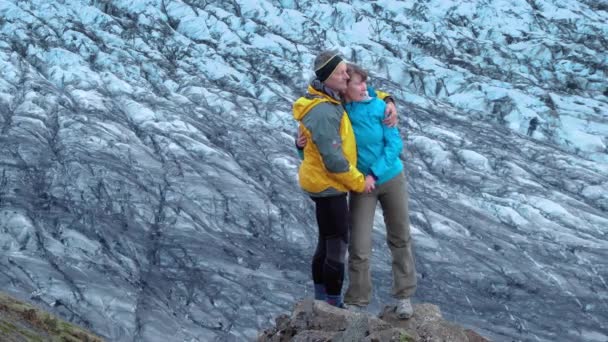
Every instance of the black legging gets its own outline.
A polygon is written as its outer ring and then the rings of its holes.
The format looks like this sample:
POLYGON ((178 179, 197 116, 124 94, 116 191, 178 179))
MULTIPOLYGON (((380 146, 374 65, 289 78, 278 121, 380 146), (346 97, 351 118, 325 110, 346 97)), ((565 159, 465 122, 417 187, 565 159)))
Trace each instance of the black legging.
POLYGON ((324 284, 327 295, 340 295, 344 277, 344 269, 349 229, 349 216, 346 193, 342 195, 326 197, 311 197, 316 205, 316 217, 319 231, 317 247, 312 262, 312 270, 313 280, 315 284, 324 284))

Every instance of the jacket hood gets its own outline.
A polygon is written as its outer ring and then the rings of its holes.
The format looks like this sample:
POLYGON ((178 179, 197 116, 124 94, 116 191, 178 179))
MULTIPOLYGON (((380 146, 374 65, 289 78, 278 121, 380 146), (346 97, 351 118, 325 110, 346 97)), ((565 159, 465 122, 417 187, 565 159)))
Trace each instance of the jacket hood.
POLYGON ((309 85, 307 95, 296 100, 293 106, 293 113, 294 119, 299 121, 303 119, 308 112, 315 106, 322 102, 329 102, 337 104, 341 104, 341 102, 337 99, 317 89, 311 85, 309 85))

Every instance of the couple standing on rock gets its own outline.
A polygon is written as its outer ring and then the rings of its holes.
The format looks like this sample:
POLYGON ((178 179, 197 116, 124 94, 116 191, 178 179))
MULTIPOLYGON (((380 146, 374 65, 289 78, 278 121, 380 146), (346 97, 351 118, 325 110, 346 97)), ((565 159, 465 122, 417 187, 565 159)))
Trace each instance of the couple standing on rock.
POLYGON ((294 118, 300 123, 297 144, 303 160, 299 170, 299 184, 315 203, 318 228, 318 241, 312 264, 315 299, 322 300, 339 307, 364 308, 369 304, 372 290, 370 263, 373 223, 376 205, 380 201, 387 231, 387 243, 392 255, 393 295, 396 299, 396 313, 401 318, 409 318, 414 314, 410 299, 416 288, 416 277, 409 223, 407 186, 400 155, 403 143, 396 127, 397 115, 393 99, 388 94, 366 87, 367 72, 358 66, 347 62, 335 51, 322 51, 314 61, 314 70, 316 77, 308 87, 307 94, 295 101, 293 108, 294 118), (342 290, 347 247, 348 256, 349 285, 342 301, 342 290))

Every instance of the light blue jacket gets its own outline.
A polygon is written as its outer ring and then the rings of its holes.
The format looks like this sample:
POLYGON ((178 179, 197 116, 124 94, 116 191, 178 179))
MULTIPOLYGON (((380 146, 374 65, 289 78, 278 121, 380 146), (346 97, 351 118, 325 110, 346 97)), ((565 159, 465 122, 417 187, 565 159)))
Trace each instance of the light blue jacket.
POLYGON ((403 142, 396 127, 388 127, 382 122, 386 105, 384 101, 374 96, 363 101, 347 103, 344 106, 352 125, 354 131, 357 148, 357 167, 359 171, 366 175, 373 174, 377 179, 375 184, 379 185, 388 181, 403 171, 403 164, 400 158, 400 154, 403 148, 403 142))

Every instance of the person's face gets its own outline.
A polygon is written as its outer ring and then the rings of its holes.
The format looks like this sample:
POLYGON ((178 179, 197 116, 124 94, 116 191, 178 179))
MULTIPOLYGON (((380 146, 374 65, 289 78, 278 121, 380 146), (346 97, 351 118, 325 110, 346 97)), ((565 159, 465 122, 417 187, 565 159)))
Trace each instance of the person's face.
POLYGON ((347 69, 346 63, 341 62, 336 68, 333 73, 328 79, 323 82, 328 87, 333 90, 341 93, 345 91, 347 87, 347 81, 349 80, 349 76, 346 71, 347 69))
POLYGON ((366 97, 367 91, 367 86, 365 81, 363 81, 361 75, 357 74, 358 73, 353 73, 353 74, 349 81, 348 81, 346 90, 344 95, 346 100, 353 102, 362 101, 366 97))

